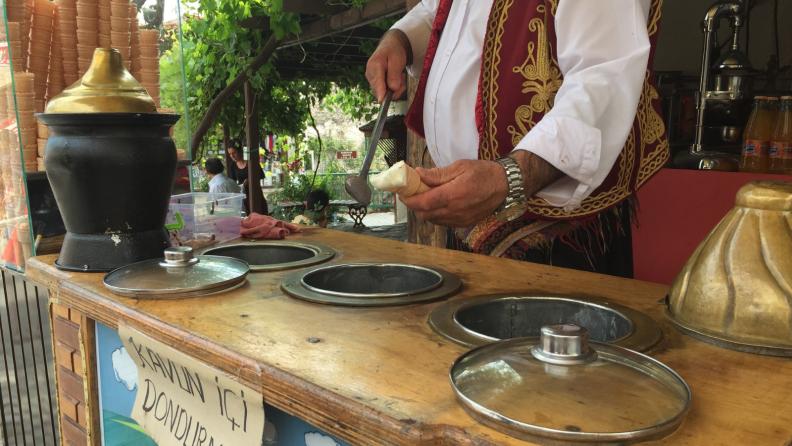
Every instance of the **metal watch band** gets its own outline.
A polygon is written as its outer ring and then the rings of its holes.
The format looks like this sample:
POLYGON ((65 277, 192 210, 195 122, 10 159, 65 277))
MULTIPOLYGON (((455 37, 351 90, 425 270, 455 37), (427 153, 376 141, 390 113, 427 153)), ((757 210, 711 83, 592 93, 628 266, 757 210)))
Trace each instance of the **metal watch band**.
POLYGON ((494 160, 502 165, 506 173, 509 189, 508 195, 504 204, 506 207, 515 202, 524 202, 525 200, 522 175, 518 164, 515 160, 507 156, 494 160))

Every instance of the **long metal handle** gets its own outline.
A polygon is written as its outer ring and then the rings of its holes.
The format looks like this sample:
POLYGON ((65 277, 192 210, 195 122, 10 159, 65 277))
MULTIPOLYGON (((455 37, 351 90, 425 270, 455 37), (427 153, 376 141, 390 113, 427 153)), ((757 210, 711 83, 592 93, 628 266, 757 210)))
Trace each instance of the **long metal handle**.
POLYGON ((389 107, 392 97, 393 91, 386 89, 386 93, 381 106, 373 134, 369 149, 360 171, 359 177, 366 178, 368 174, 379 141, 383 130, 389 107))

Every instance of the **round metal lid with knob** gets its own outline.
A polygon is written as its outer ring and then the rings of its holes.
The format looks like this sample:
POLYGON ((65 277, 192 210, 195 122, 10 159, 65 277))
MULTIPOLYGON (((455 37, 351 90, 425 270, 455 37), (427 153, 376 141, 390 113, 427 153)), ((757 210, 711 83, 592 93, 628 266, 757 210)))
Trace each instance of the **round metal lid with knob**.
POLYGON ((108 273, 103 280, 109 291, 119 296, 158 299, 204 295, 228 290, 244 283, 249 270, 248 264, 243 261, 226 257, 212 256, 195 256, 191 247, 180 246, 168 248, 164 251, 164 258, 149 260, 125 266, 108 273))
POLYGON ((474 419, 494 429, 520 439, 546 445, 624 445, 659 439, 675 431, 682 422, 690 406, 691 392, 684 380, 671 369, 650 357, 614 345, 589 342, 586 328, 571 324, 555 324, 542 327, 539 343, 533 338, 520 338, 496 342, 471 350, 457 359, 450 369, 450 379, 458 402, 474 419))
POLYGON ((597 359, 597 352, 588 346, 588 332, 586 328, 571 324, 555 324, 542 327, 540 331, 540 343, 533 347, 531 352, 535 358, 548 363, 563 365, 572 365, 588 363, 597 359))

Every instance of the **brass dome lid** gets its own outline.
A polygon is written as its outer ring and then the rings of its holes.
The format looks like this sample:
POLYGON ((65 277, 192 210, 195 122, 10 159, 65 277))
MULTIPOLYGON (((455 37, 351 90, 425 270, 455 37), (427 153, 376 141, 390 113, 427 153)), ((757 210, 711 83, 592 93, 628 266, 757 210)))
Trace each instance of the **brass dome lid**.
POLYGON ((102 48, 97 48, 94 53, 92 63, 85 75, 54 98, 47 104, 46 113, 157 113, 156 105, 143 86, 127 71, 120 53, 116 49, 102 48))
POLYGON ((678 328, 689 335, 719 346, 754 353, 781 356, 792 356, 792 183, 772 180, 761 180, 746 184, 737 193, 734 208, 728 213, 699 246, 673 281, 667 300, 666 314, 678 328))

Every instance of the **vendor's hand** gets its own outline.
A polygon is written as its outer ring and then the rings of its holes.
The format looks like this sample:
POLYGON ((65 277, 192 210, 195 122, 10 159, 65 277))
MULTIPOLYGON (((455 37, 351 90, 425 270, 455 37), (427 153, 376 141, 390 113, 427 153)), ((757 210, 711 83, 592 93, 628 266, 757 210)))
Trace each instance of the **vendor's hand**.
POLYGON ((471 226, 492 215, 505 200, 508 193, 508 183, 504 169, 496 161, 460 160, 446 167, 427 170, 419 168, 415 169, 420 175, 423 182, 433 188, 426 192, 401 199, 408 208, 416 210, 419 218, 438 225, 454 228, 471 226))
POLYGON ((407 64, 412 62, 412 50, 407 36, 401 30, 391 30, 385 34, 378 47, 368 60, 366 70, 366 75, 373 92, 379 103, 383 101, 386 91, 386 86, 393 91, 393 100, 399 98, 406 89, 406 77, 404 70, 407 64))
POLYGON ((245 179, 242 184, 242 186, 247 186, 248 184, 248 179, 245 179))

